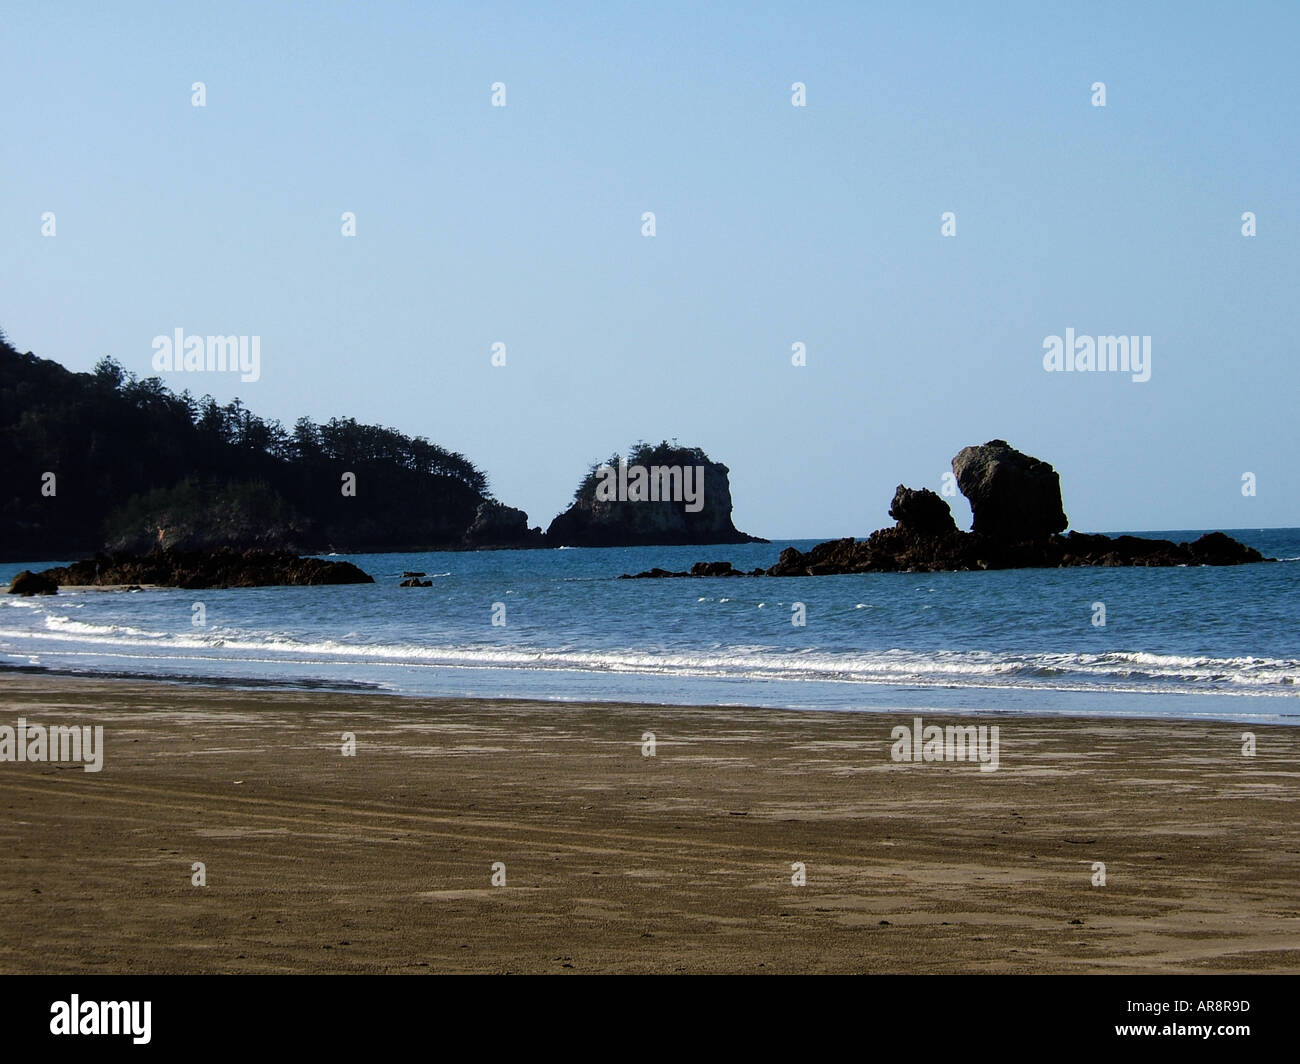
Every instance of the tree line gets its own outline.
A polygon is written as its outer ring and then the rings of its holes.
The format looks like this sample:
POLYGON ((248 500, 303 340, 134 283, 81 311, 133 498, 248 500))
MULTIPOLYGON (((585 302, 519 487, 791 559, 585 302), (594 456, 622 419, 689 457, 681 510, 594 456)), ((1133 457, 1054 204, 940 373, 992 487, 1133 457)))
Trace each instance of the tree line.
POLYGON ((212 397, 173 392, 157 377, 136 378, 112 358, 101 359, 90 373, 74 373, 54 362, 16 351, 0 330, 0 462, 6 474, 0 492, 0 554, 11 559, 63 558, 88 553, 107 545, 138 550, 158 534, 158 522, 195 546, 219 546, 202 538, 246 542, 268 520, 263 537, 300 550, 396 550, 457 544, 473 520, 478 504, 490 497, 487 476, 463 455, 394 429, 336 417, 322 423, 301 416, 289 430, 276 420, 259 417, 237 398, 223 405, 212 397), (356 498, 341 494, 339 476, 346 471, 357 476, 356 498))

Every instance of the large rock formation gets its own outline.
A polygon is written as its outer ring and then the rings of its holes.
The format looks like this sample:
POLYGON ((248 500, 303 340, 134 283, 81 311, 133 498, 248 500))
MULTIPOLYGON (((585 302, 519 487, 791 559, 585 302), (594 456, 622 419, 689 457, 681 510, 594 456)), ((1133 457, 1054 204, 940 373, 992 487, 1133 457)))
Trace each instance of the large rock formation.
POLYGON ((541 527, 528 528, 526 512, 506 505, 494 499, 488 499, 478 505, 473 522, 466 533, 465 540, 469 547, 484 548, 538 547, 544 545, 541 527))
POLYGON ((552 521, 545 535, 548 546, 624 546, 766 542, 736 530, 731 518, 732 504, 727 466, 712 461, 698 448, 674 447, 665 442, 656 447, 640 444, 625 460, 617 454, 602 466, 593 467, 576 492, 573 504, 552 521))
POLYGON ((291 552, 220 549, 212 552, 156 550, 144 555, 102 553, 69 566, 52 568, 35 575, 61 585, 94 586, 120 586, 145 584, 190 589, 298 585, 327 585, 373 583, 373 578, 351 563, 297 556, 291 552))
POLYGON ((49 595, 56 594, 58 589, 58 582, 44 572, 36 573, 29 570, 22 570, 12 580, 7 593, 28 597, 36 595, 49 595))
POLYGON ((963 448, 951 462, 958 486, 970 503, 973 515, 972 532, 1011 542, 1037 541, 1064 531, 1069 525, 1063 509, 1059 477, 1051 465, 1018 451, 1002 440, 996 439, 982 445, 963 448))
POLYGON ((874 532, 864 541, 848 538, 824 542, 805 552, 786 547, 773 567, 748 574, 732 569, 729 562, 697 563, 688 574, 652 569, 639 577, 764 575, 796 576, 898 571, 922 572, 1036 567, 1234 565, 1267 560, 1259 552, 1217 531, 1189 543, 1129 536, 1112 537, 1077 533, 1059 534, 1066 527, 1058 476, 1050 465, 1013 449, 1005 441, 995 440, 980 447, 966 447, 952 460, 959 487, 971 501, 976 527, 969 533, 958 531, 947 504, 934 492, 897 487, 890 511, 897 525, 874 532))

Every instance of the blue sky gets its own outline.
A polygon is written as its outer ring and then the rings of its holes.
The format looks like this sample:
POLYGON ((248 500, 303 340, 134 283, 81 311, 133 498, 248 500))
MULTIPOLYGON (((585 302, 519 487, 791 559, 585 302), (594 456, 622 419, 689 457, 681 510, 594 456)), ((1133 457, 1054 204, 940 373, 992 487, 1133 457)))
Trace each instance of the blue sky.
POLYGON ((999 436, 1058 467, 1072 527, 1089 530, 1300 525, 1296 488, 1300 81, 1294 76, 1300 5, 1164 4, 680 4, 644 4, 176 5, 6 4, 0 18, 6 60, 0 69, 0 323, 17 347, 86 370, 105 353, 149 376, 152 337, 173 332, 260 335, 262 379, 177 375, 168 384, 243 401, 266 418, 351 416, 392 426, 463 452, 488 472, 495 494, 543 526, 565 506, 587 465, 642 438, 697 444, 731 467, 736 526, 770 538, 863 535, 883 524, 895 484, 935 487, 959 448, 999 436), (1152 336, 1152 379, 1044 371, 1043 339, 1075 332, 1152 336), (357 237, 340 235, 342 212, 356 212, 357 237), (957 236, 940 236, 942 212, 956 212, 957 236), (192 82, 206 83, 207 107, 191 107, 192 82), (1242 237, 1242 212, 1256 213, 1258 236, 1242 237), (791 106, 793 82, 807 84, 807 107, 791 106), (491 84, 506 83, 506 107, 491 107, 491 84), (506 343, 506 367, 490 365, 492 343, 506 343), (44 211, 56 212, 57 236, 41 236, 44 211), (791 366, 792 343, 806 344, 807 366, 791 366), (1242 473, 1256 473, 1257 496, 1241 495, 1242 473), (1106 107, 1091 106, 1093 82, 1106 83, 1106 107), (642 212, 656 213, 656 236, 642 237, 642 212))

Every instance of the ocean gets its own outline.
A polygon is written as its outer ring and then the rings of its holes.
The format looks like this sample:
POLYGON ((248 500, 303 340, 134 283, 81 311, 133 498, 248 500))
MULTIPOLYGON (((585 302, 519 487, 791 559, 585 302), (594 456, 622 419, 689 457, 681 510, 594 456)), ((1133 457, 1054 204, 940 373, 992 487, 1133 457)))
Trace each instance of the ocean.
MULTIPOLYGON (((382 691, 400 694, 772 707, 835 711, 887 710, 1195 718, 1300 724, 1300 528, 1227 531, 1280 562, 1221 568, 1093 568, 946 573, 619 581, 616 577, 657 566, 678 571, 699 560, 728 560, 741 570, 770 565, 787 545, 807 550, 816 540, 726 546, 340 555, 374 576, 375 585, 214 590, 61 591, 57 597, 0 597, 0 667, 238 685, 382 691), (425 571, 432 588, 398 588, 403 570, 425 571)), ((18 570, 58 563, 0 563, 6 584, 18 570)), ((1201 531, 1136 532, 1182 542, 1201 531)))

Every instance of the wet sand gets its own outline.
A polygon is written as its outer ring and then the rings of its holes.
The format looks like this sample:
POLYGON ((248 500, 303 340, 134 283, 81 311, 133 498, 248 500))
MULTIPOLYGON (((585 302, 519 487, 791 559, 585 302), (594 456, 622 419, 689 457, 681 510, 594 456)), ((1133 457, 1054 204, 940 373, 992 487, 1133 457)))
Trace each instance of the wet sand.
POLYGON ((913 716, 406 698, 314 692, 252 691, 0 672, 0 723, 104 725, 104 770, 89 774, 78 764, 0 762, 0 972, 1300 972, 1300 728, 987 715, 955 722, 1000 725, 1000 766, 992 773, 970 763, 894 763, 890 730, 913 716), (1242 731, 1257 735, 1257 756, 1242 756, 1242 731), (343 732, 356 734, 356 756, 342 756, 343 732), (642 755, 644 732, 656 733, 655 757, 642 755), (1093 862, 1105 862, 1106 885, 1093 886, 1093 862), (206 865, 206 886, 192 885, 194 862, 206 865), (794 862, 806 866, 806 886, 792 885, 794 862), (505 886, 492 886, 494 863, 505 864, 505 886))

